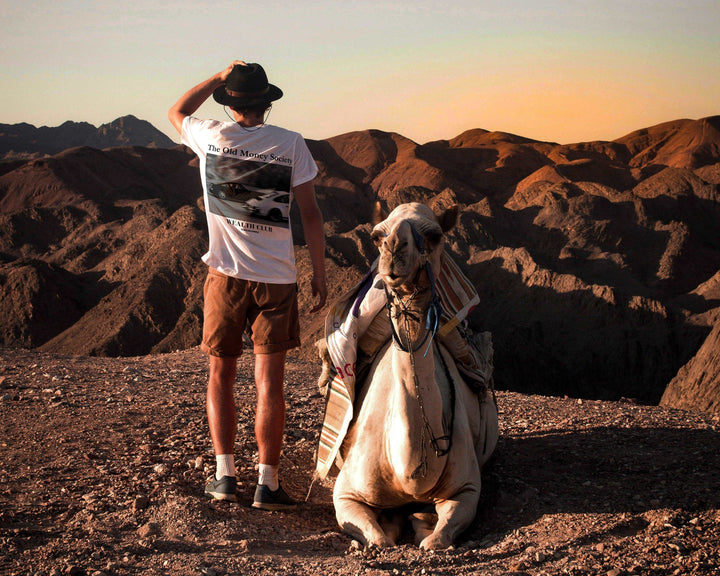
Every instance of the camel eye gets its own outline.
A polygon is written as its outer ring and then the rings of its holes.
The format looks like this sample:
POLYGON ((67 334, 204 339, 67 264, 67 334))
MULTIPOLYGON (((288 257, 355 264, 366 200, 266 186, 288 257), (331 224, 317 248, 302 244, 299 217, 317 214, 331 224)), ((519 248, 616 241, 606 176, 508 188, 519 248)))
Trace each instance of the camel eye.
POLYGON ((425 239, 427 244, 430 248, 430 250, 434 249, 440 242, 443 236, 441 232, 429 231, 431 232, 426 233, 425 239))
POLYGON ((387 236, 385 234, 377 230, 374 230, 371 234, 371 238, 374 243, 378 246, 382 243, 383 239, 387 236))

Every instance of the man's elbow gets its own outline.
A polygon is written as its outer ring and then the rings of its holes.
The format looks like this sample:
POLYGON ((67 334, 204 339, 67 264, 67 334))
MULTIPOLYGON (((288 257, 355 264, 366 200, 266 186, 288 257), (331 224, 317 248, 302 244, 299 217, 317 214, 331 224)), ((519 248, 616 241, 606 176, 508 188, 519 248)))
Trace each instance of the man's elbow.
POLYGON ((170 122, 180 135, 182 133, 182 123, 184 119, 184 115, 182 115, 174 106, 168 112, 168 118, 170 122))
POLYGON ((309 225, 313 225, 317 226, 322 227, 323 223, 323 218, 322 213, 319 207, 315 202, 312 205, 301 211, 302 217, 303 222, 309 225))

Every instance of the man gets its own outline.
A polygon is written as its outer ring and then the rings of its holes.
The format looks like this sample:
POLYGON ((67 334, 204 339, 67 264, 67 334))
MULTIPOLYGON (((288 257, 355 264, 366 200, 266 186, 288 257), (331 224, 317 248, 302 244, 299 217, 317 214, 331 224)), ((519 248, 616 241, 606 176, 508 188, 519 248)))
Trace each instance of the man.
POLYGON ((286 509, 296 504, 278 483, 278 468, 285 424, 284 373, 286 351, 299 345, 296 275, 291 231, 288 216, 291 196, 297 202, 313 267, 312 294, 318 301, 310 312, 318 312, 326 302, 323 223, 312 182, 318 170, 301 135, 278 127, 265 124, 266 113, 284 93, 268 81, 263 66, 237 61, 185 93, 169 111, 168 118, 181 135, 181 140, 198 155, 209 234, 209 250, 202 258, 210 267, 204 290, 204 319, 202 349, 209 355, 209 380, 207 392, 207 414, 216 461, 216 475, 208 481, 204 494, 217 499, 236 501, 234 446, 237 420, 233 392, 238 358, 242 353, 244 329, 250 329, 255 357, 255 380, 257 391, 255 426, 259 460, 259 477, 252 507, 268 510, 286 509), (212 95, 217 102, 229 108, 232 122, 195 119, 192 115, 212 95), (257 205, 277 201, 274 211, 257 211, 257 205))

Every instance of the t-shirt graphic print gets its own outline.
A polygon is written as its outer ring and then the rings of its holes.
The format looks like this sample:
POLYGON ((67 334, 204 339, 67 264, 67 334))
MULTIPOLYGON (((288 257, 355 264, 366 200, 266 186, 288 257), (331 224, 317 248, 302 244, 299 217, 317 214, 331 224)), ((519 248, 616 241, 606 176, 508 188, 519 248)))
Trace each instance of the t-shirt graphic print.
POLYGON ((206 164, 206 179, 208 191, 208 209, 214 214, 233 220, 233 224, 252 230, 251 224, 270 224, 274 226, 289 227, 290 196, 292 171, 290 166, 275 164, 208 153, 206 164))

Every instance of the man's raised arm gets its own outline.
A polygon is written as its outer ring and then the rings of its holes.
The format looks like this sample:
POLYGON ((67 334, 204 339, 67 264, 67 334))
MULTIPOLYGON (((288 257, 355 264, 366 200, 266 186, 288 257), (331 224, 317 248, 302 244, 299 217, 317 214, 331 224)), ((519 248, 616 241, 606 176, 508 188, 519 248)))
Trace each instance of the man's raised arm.
POLYGON ((216 74, 187 91, 170 109, 168 113, 168 118, 177 131, 182 135, 182 125, 184 118, 194 113, 212 94, 215 89, 219 86, 225 84, 227 77, 235 65, 247 65, 242 61, 236 60, 232 64, 222 71, 216 74))

